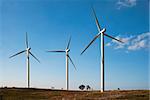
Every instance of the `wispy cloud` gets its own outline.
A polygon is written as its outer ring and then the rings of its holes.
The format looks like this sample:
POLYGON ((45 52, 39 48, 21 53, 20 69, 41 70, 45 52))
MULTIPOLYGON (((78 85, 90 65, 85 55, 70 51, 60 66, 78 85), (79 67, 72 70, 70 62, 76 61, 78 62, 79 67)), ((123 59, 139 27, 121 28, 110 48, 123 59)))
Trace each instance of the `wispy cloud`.
POLYGON ((150 46, 149 47, 150 41, 150 32, 146 32, 148 33, 143 33, 139 35, 135 36, 132 36, 124 37, 120 35, 115 38, 122 40, 124 43, 120 43, 114 40, 113 40, 105 45, 109 47, 111 46, 115 49, 125 49, 129 51, 133 51, 143 49, 149 48, 150 46))
POLYGON ((117 9, 121 9, 123 7, 132 7, 136 5, 137 1, 138 0, 118 0, 117 4, 116 2, 117 6, 117 9))

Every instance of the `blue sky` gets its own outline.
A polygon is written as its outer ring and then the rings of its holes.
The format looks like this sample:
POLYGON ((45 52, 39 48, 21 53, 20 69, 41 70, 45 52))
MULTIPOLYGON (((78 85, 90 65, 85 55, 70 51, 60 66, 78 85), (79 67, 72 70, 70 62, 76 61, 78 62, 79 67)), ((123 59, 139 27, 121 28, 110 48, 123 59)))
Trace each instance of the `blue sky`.
POLYGON ((65 54, 48 53, 44 51, 51 50, 57 50, 66 48, 67 42, 70 36, 72 37, 70 49, 70 55, 74 62, 78 70, 74 70, 73 66, 69 63, 69 80, 71 89, 78 89, 79 84, 89 85, 96 90, 100 89, 100 45, 99 40, 96 40, 87 50, 81 57, 80 55, 81 51, 82 51, 98 32, 92 12, 91 5, 93 5, 95 9, 99 22, 102 28, 106 28, 106 32, 110 35, 122 40, 126 42, 123 44, 119 44, 106 37, 105 38, 105 77, 106 89, 115 89, 119 88, 124 89, 149 89, 149 54, 149 45, 148 47, 150 33, 149 32, 149 4, 148 0, 100 0, 102 1, 94 0, 71 0, 73 1, 65 0, 56 0, 58 1, 50 0, 0 0, 0 7, 1 11, 0 18, 0 46, 1 50, 0 55, 0 86, 6 86, 25 87, 27 82, 26 81, 26 58, 25 54, 19 55, 11 59, 8 58, 13 54, 25 49, 25 32, 28 32, 29 40, 29 44, 31 48, 32 53, 40 59, 41 63, 39 63, 34 59, 30 56, 31 68, 31 87, 48 88, 54 87, 58 89, 65 88, 65 54))

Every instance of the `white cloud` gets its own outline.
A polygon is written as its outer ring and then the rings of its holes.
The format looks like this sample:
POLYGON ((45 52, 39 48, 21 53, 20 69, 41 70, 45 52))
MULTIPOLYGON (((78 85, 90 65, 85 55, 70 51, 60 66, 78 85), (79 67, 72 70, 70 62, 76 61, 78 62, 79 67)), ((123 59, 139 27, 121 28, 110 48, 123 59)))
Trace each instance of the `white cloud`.
POLYGON ((136 43, 130 46, 128 46, 128 50, 135 50, 143 48, 147 47, 146 46, 146 41, 144 40, 142 40, 138 42, 134 42, 136 43))
POLYGON ((111 43, 107 43, 106 46, 111 46, 111 43))
POLYGON ((123 7, 132 7, 136 5, 137 1, 138 0, 118 0, 117 5, 119 10, 120 9, 123 7))
POLYGON ((115 38, 122 40, 124 43, 120 43, 114 40, 113 40, 110 42, 106 44, 110 44, 105 46, 111 46, 115 49, 123 49, 123 48, 130 51, 135 51, 136 50, 149 48, 150 46, 149 47, 150 41, 150 32, 146 32, 148 33, 143 33, 139 35, 135 36, 124 37, 120 35, 115 38))

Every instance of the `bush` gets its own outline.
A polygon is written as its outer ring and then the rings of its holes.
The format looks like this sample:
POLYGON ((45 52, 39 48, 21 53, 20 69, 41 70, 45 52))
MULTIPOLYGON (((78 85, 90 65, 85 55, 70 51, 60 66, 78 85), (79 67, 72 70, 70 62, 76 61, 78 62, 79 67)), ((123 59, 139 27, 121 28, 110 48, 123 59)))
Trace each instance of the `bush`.
POLYGON ((84 90, 85 86, 84 85, 80 85, 79 88, 79 89, 84 90))

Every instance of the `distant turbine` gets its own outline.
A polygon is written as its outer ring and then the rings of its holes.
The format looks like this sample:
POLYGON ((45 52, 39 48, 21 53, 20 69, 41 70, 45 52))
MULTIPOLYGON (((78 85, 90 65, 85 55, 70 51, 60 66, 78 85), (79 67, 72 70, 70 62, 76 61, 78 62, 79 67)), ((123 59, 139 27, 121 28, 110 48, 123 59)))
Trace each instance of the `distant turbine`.
POLYGON ((26 52, 27 61, 26 59, 27 63, 27 81, 28 79, 27 85, 29 89, 30 86, 30 66, 29 55, 32 55, 40 64, 40 61, 32 54, 30 50, 32 49, 29 47, 28 40, 27 31, 26 33, 26 49, 22 51, 11 56, 8 58, 11 58, 20 54, 26 52))
POLYGON ((100 37, 101 34, 101 91, 102 93, 105 89, 104 88, 105 83, 104 82, 104 35, 117 41, 123 43, 123 42, 105 33, 106 32, 106 28, 101 29, 100 26, 100 25, 96 16, 96 14, 93 8, 92 7, 93 12, 97 27, 99 32, 98 33, 94 38, 87 46, 81 53, 81 55, 85 52, 88 47, 99 37, 100 37))
POLYGON ((68 57, 74 67, 76 71, 76 68, 70 56, 69 57, 69 53, 70 49, 69 48, 71 40, 71 36, 68 42, 67 46, 65 50, 61 50, 53 51, 47 51, 50 52, 62 53, 66 53, 66 90, 69 90, 69 75, 68 70, 69 72, 69 67, 67 66, 69 66, 68 62, 69 64, 68 59, 68 57))

